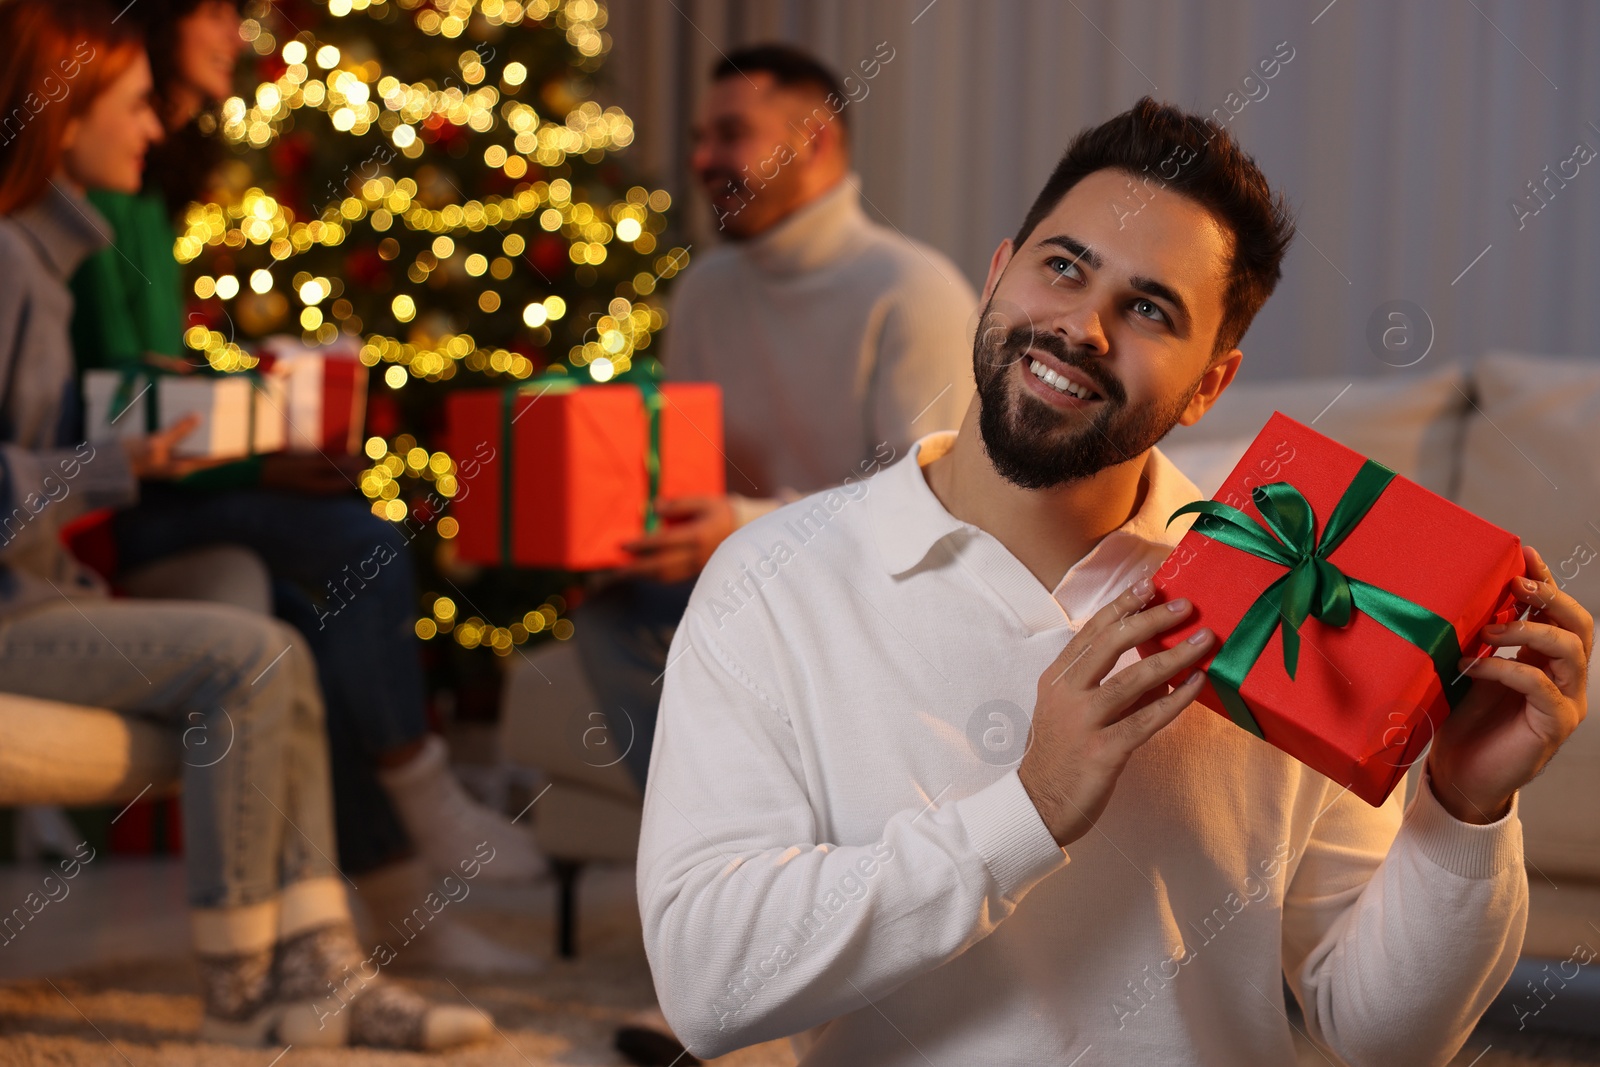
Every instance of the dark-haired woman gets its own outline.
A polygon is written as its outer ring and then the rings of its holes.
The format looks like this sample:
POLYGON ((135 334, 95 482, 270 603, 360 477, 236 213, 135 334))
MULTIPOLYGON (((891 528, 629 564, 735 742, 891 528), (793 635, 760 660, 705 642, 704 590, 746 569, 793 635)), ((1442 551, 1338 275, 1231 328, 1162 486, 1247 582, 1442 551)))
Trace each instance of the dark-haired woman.
MULTIPOLYGON (((413 616, 416 592, 408 548, 397 527, 373 515, 364 499, 351 491, 362 463, 353 457, 281 454, 255 457, 174 485, 148 486, 139 506, 119 512, 114 522, 119 567, 126 571, 203 545, 240 545, 257 553, 271 574, 275 612, 307 635, 325 691, 341 868, 354 879, 380 931, 403 922, 428 891, 428 867, 451 872, 479 842, 489 842, 496 859, 482 868, 486 880, 528 881, 542 873, 544 864, 527 831, 473 800, 450 773, 443 740, 429 732, 413 616), (327 592, 360 571, 362 587, 335 610, 327 592), (374 556, 388 561, 368 575, 374 556)), ((147 361, 174 364, 182 354, 183 300, 178 266, 173 256, 174 217, 202 191, 221 154, 214 138, 201 135, 197 120, 204 108, 228 96, 241 46, 238 8, 228 0, 140 0, 126 15, 142 24, 150 47, 156 108, 168 137, 152 151, 139 192, 96 192, 90 198, 112 223, 114 245, 90 259, 76 276, 75 340, 80 367, 136 368, 147 361)), ((407 951, 414 960, 471 970, 529 971, 538 963, 443 914, 407 951)))

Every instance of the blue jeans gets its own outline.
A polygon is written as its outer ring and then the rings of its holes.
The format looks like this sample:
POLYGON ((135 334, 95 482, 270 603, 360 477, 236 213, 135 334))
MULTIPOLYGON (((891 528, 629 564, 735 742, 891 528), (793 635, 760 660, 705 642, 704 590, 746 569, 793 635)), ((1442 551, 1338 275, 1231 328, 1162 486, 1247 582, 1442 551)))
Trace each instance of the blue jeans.
POLYGON ((336 876, 323 707, 303 638, 282 623, 232 606, 178 601, 62 600, 0 618, 0 691, 107 708, 169 726, 180 752, 189 903, 197 908, 233 908, 265 903, 296 882, 336 876))
POLYGON ((662 583, 650 580, 622 581, 604 588, 584 601, 574 613, 574 625, 581 634, 578 647, 585 675, 609 719, 612 734, 632 740, 623 758, 642 791, 646 780, 670 643, 687 607, 696 578, 675 583, 662 583), (632 731, 616 721, 619 715, 632 731))
POLYGON ((324 693, 341 866, 350 875, 365 873, 410 855, 412 845, 376 775, 377 754, 422 739, 427 731, 422 671, 413 626, 416 609, 415 580, 405 532, 372 514, 362 498, 315 496, 263 489, 199 492, 146 484, 140 504, 117 514, 114 525, 120 568, 137 568, 169 554, 211 544, 236 544, 257 552, 272 575, 275 613, 306 636, 324 693))

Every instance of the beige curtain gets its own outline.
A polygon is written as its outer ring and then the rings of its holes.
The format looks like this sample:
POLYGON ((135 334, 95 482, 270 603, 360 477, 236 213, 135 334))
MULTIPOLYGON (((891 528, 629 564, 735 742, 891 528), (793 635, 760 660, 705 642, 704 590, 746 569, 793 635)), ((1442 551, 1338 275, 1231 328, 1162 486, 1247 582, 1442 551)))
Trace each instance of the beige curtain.
POLYGON ((689 122, 718 53, 749 43, 782 38, 812 50, 842 73, 856 72, 886 44, 894 56, 853 93, 854 152, 869 212, 944 251, 980 286, 993 247, 1014 229, 1073 132, 1123 109, 1144 92, 1201 111, 1217 110, 1299 211, 1300 235, 1286 260, 1284 280, 1245 340, 1248 378, 1392 373, 1370 350, 1367 327, 1383 304, 1404 299, 1422 307, 1436 335, 1420 370, 1497 347, 1600 356, 1600 158, 1584 164, 1580 144, 1600 152, 1600 5, 1586 0, 1309 0, 1240 0, 1202 4, 1155 0, 627 0, 609 0, 612 51, 605 94, 636 118, 634 160, 676 197, 684 239, 709 244, 713 229, 685 171, 689 122), (1291 53, 1266 80, 1259 64, 1291 53))

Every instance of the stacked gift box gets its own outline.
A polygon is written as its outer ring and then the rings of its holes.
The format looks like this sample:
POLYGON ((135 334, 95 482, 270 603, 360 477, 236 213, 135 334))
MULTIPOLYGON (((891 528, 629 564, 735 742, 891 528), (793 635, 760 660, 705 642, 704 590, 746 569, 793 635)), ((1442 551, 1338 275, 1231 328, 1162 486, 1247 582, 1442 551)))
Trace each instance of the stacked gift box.
POLYGON ((198 426, 174 445, 175 456, 233 459, 284 448, 283 383, 272 378, 243 375, 185 375, 154 372, 125 373, 107 370, 90 370, 84 376, 87 439, 94 443, 142 436, 174 425, 191 414, 200 417, 198 426))
POLYGON ((277 451, 355 453, 360 447, 365 415, 368 370, 350 342, 312 349, 289 337, 264 340, 258 352, 258 365, 251 373, 170 373, 154 369, 126 372, 92 369, 83 376, 87 439, 97 442, 141 436, 170 427, 192 414, 199 417, 198 427, 175 444, 174 455, 228 460, 277 451))
POLYGON ((265 339, 257 350, 260 372, 283 383, 285 403, 283 410, 285 446, 289 452, 357 453, 361 448, 366 415, 368 367, 359 360, 359 349, 354 339, 342 338, 331 345, 308 349, 296 339, 282 336, 265 339))

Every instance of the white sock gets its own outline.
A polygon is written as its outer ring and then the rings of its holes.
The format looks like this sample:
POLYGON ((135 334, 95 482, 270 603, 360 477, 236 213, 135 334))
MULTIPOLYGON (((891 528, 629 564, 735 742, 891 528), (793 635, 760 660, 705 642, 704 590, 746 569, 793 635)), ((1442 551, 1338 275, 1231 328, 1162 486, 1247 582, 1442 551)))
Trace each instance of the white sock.
POLYGON ((428 735, 421 752, 404 766, 379 770, 379 778, 422 859, 437 870, 458 875, 470 869, 479 877, 498 882, 521 882, 543 877, 548 867, 528 827, 515 825, 505 816, 486 807, 471 797, 449 769, 445 743, 436 735, 428 735))
POLYGON ((388 943, 396 955, 396 966, 406 969, 418 966, 439 967, 479 974, 533 974, 543 969, 543 961, 536 956, 512 949, 479 933, 457 914, 469 898, 472 884, 458 873, 447 885, 420 861, 414 859, 392 864, 357 878, 358 895, 370 920, 371 931, 364 944, 388 943), (432 892, 437 913, 424 903, 432 892))

